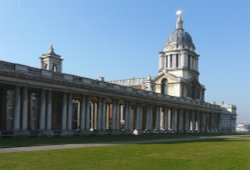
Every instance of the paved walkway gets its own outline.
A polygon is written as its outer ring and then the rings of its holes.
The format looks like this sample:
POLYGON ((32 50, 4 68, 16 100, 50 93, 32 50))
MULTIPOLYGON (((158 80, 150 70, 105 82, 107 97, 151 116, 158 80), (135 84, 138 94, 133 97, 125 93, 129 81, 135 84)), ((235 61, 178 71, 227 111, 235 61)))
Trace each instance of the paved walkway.
POLYGON ((111 146, 125 144, 138 144, 157 143, 175 142, 179 142, 198 141, 209 140, 216 139, 220 139, 235 138, 240 137, 235 135, 231 135, 229 136, 217 136, 205 137, 179 138, 158 139, 152 140, 132 141, 125 141, 111 142, 97 143, 77 144, 62 144, 56 145, 36 146, 20 147, 4 148, 0 148, 0 153, 20 152, 36 151, 49 150, 67 149, 72 148, 90 147, 107 146, 111 146))

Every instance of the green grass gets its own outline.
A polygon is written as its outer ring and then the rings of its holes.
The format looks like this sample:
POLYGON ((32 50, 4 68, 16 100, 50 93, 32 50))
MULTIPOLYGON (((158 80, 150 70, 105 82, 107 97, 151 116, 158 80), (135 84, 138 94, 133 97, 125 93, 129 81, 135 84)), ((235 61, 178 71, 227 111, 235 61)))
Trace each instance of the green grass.
MULTIPOLYGON (((107 142, 122 141, 135 141, 142 140, 157 139, 168 138, 191 137, 204 136, 201 134, 189 134, 185 135, 181 134, 169 134, 165 135, 141 135, 137 136, 133 135, 110 135, 99 135, 81 136, 77 136, 57 137, 25 137, 5 138, 0 138, 0 148, 3 147, 27 146, 41 145, 45 145, 52 144, 52 145, 59 144, 66 144, 87 143, 107 142)), ((207 133, 206 136, 208 135, 207 133)))
POLYGON ((64 170, 74 169, 72 170, 93 169, 141 169, 145 170, 150 169, 157 170, 166 169, 175 170, 173 169, 190 170, 188 169, 197 170, 195 169, 215 170, 219 169, 224 170, 250 170, 250 137, 239 137, 231 139, 217 140, 198 142, 184 142, 172 143, 150 144, 141 144, 121 145, 101 147, 80 148, 74 149, 53 150, 47 151, 26 152, 18 153, 4 153, 0 154, 0 170, 11 169, 22 169, 26 170, 33 169, 39 170, 40 169, 57 169, 64 170))

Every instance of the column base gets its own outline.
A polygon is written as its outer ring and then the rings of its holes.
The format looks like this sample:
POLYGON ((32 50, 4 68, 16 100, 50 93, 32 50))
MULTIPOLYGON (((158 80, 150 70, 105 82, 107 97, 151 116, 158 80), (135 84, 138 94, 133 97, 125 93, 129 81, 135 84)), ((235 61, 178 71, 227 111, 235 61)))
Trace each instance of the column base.
POLYGON ((73 136, 74 134, 75 133, 71 130, 64 130, 61 132, 61 136, 73 136))
POLYGON ((80 130, 79 135, 81 136, 90 135, 90 134, 89 130, 80 130))
POLYGON ((39 132, 39 136, 54 136, 54 135, 53 131, 49 130, 42 130, 39 132))
POLYGON ((109 133, 107 131, 103 129, 98 129, 100 130, 97 129, 95 133, 95 134, 102 135, 107 135, 109 133))
POLYGON ((178 133, 184 133, 184 130, 178 130, 178 133))
POLYGON ((13 133, 14 138, 16 136, 29 136, 30 134, 30 132, 26 130, 14 130, 13 133))
POLYGON ((113 129, 111 132, 112 135, 120 135, 121 134, 120 130, 116 129, 113 129))

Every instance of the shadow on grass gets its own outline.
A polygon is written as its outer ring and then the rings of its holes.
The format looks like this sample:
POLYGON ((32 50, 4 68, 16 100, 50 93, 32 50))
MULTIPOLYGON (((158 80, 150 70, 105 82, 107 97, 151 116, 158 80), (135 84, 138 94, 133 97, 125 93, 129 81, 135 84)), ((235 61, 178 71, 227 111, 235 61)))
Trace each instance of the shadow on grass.
POLYGON ((169 134, 167 135, 143 135, 139 136, 129 135, 122 135, 112 136, 108 135, 104 136, 95 136, 97 135, 89 136, 79 136, 57 137, 27 137, 5 138, 0 138, 0 148, 22 147, 27 146, 38 146, 49 145, 72 144, 98 144, 102 143, 107 144, 162 144, 190 143, 199 142, 238 142, 242 141, 250 140, 250 136, 246 137, 233 136, 207 135, 193 134, 191 135, 169 134))

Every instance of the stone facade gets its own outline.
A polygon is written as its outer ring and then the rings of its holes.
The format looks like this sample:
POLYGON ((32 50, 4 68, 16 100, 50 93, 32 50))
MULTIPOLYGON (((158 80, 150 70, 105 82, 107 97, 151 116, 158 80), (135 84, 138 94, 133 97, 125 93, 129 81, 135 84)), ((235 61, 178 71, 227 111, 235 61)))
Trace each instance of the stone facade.
POLYGON ((236 124, 237 110, 236 106, 231 104, 225 104, 223 101, 220 105, 222 109, 221 122, 221 131, 225 133, 235 133, 236 131, 236 124))

